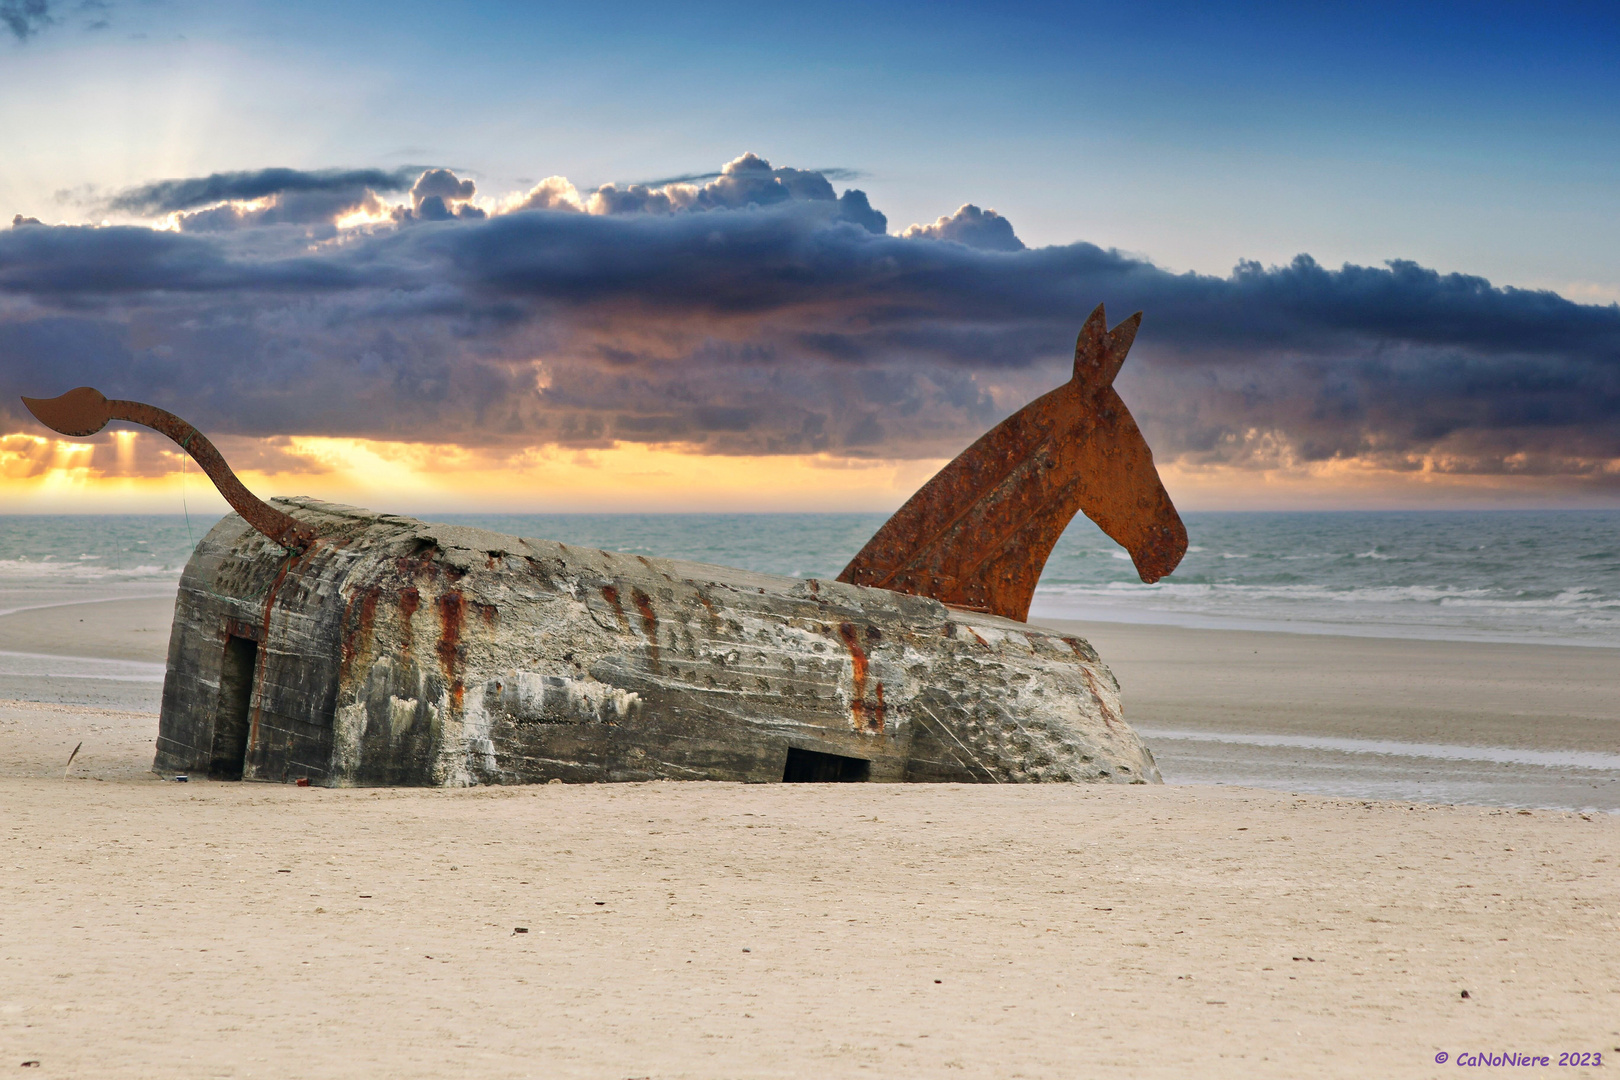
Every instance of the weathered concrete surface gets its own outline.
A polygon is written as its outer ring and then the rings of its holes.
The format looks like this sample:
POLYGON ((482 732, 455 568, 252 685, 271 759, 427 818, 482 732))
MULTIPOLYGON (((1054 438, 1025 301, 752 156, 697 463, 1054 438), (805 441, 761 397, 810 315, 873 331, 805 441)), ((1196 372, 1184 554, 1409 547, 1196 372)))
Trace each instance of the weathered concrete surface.
POLYGON ((277 504, 323 537, 303 554, 289 555, 232 514, 201 542, 181 577, 154 769, 328 785, 425 785, 673 779, 782 781, 791 749, 847 759, 811 758, 811 773, 884 781, 1028 782, 1051 781, 1159 782, 1151 755, 1121 718, 1116 680, 1084 640, 886 590, 616 554, 293 498, 277 504))

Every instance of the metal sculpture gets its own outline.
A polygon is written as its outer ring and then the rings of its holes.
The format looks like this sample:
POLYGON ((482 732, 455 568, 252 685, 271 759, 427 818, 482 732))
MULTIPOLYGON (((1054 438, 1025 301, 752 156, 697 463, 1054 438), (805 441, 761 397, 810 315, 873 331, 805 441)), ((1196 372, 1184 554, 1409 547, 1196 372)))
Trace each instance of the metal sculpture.
POLYGON ((61 434, 84 438, 118 418, 163 432, 194 458, 234 508, 196 547, 179 582, 153 768, 220 778, 395 785, 682 779, 1157 783, 1152 755, 1121 717, 1117 681, 1080 638, 1019 624, 1054 541, 1080 509, 1129 549, 1144 581, 1169 573, 1186 547, 1186 534, 1154 471, 1151 454, 1111 383, 1133 339, 1139 315, 1108 332, 1100 306, 1081 330, 1073 380, 1003 422, 938 474, 877 533, 836 582, 779 577, 729 568, 603 552, 298 499, 265 503, 248 492, 205 436, 167 411, 82 387, 54 399, 23 399, 34 416, 61 434))
POLYGON ((194 459, 233 509, 256 530, 288 550, 302 551, 315 541, 314 531, 259 499, 241 483, 214 445, 192 425, 164 409, 139 402, 109 399, 91 387, 80 387, 50 399, 22 397, 22 401, 36 419, 58 433, 72 437, 87 437, 98 433, 111 420, 122 420, 152 428, 174 441, 194 459))
POLYGON ((1103 305, 1096 307, 1078 336, 1072 380, 1004 420, 936 474, 875 534, 838 577, 840 581, 932 597, 950 605, 1025 621, 1040 573, 1058 539, 1079 510, 1128 550, 1143 582, 1153 583, 1173 570, 1187 549, 1187 532, 1159 478, 1148 445, 1112 383, 1128 353, 1141 321, 1140 311, 1108 332, 1103 305))

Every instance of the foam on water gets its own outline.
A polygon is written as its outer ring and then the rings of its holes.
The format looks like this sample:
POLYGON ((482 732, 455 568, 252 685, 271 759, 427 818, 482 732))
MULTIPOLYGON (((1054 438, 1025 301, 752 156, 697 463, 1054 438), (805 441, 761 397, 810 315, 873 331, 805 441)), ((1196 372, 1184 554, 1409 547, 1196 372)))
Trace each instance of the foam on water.
POLYGON ((192 524, 191 529, 182 515, 24 515, 0 517, 0 612, 95 600, 129 598, 172 593, 196 539, 200 539, 212 521, 192 524))

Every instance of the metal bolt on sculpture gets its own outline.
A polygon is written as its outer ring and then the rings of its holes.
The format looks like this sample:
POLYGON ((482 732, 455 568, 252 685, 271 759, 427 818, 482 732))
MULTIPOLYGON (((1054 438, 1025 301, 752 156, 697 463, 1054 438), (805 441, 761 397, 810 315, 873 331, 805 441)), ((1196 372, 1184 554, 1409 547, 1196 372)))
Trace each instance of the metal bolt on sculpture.
POLYGON ((1157 782, 1152 756, 1120 716, 1117 682, 1085 641, 1025 624, 1038 576, 1062 531, 1081 510, 1128 550, 1144 582, 1171 572, 1188 541, 1135 422, 1112 385, 1140 324, 1140 312, 1109 331, 1100 305, 1079 333, 1072 379, 1005 420, 938 473, 876 533, 835 582, 774 577, 721 567, 597 551, 299 499, 259 500, 243 486, 208 439, 168 411, 79 388, 54 399, 22 399, 39 421, 67 436, 89 436, 119 419, 163 432, 195 459, 235 510, 199 543, 180 581, 154 770, 333 785, 502 783, 664 779, 1014 782, 1043 780, 1157 782))

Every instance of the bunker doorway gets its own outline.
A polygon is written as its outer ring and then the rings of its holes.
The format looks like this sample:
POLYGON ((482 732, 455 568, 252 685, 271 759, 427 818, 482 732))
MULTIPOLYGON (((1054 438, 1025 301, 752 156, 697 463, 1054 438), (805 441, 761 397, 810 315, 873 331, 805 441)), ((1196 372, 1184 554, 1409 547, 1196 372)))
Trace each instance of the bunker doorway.
POLYGON ((248 638, 229 636, 227 640, 222 659, 209 774, 211 778, 221 780, 242 780, 250 731, 250 705, 256 675, 257 643, 248 638))
POLYGON ((869 780, 870 764, 867 760, 789 747, 783 777, 785 783, 826 782, 863 782, 869 780))

